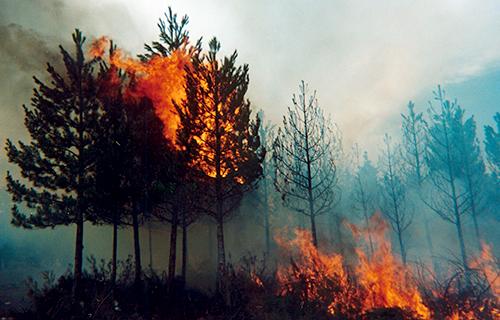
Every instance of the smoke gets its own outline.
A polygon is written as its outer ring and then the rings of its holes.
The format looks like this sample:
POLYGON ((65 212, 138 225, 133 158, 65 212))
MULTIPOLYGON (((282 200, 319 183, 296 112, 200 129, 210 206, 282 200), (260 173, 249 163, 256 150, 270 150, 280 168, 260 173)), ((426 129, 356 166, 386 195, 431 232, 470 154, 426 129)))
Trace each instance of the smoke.
MULTIPOLYGON (((473 0, 435 1, 388 0, 383 2, 363 1, 307 1, 303 0, 207 1, 183 0, 166 1, 154 0, 148 2, 108 0, 0 0, 0 125, 0 141, 27 139, 21 105, 29 103, 33 86, 32 76, 45 77, 46 61, 57 62, 59 43, 72 51, 70 34, 79 27, 89 39, 108 34, 121 47, 134 54, 141 52, 143 45, 157 38, 156 22, 169 5, 180 14, 189 14, 192 39, 204 37, 206 43, 211 36, 218 36, 222 43, 222 52, 228 54, 237 48, 240 62, 250 64, 250 80, 249 97, 256 109, 264 109, 267 118, 279 123, 290 101, 302 78, 318 91, 319 103, 339 126, 343 133, 345 147, 358 141, 361 149, 368 149, 372 155, 378 152, 383 133, 399 131, 400 115, 409 100, 428 95, 436 83, 455 83, 472 78, 497 67, 500 60, 500 43, 496 34, 500 27, 500 5, 494 0, 482 1, 480 5, 473 0)), ((48 251, 58 253, 63 265, 71 260, 73 237, 72 228, 60 228, 56 231, 27 231, 10 228, 3 238, 31 246, 45 256, 48 251)), ((248 205, 241 209, 242 215, 229 224, 228 251, 233 252, 235 262, 249 248, 263 251, 262 229, 252 221, 255 209, 248 205)), ((215 239, 207 240, 209 230, 206 224, 191 229, 190 250, 204 254, 190 255, 192 268, 206 268, 207 259, 215 266, 209 258, 215 239)), ((87 228, 85 255, 92 253, 109 258, 111 233, 104 228, 87 228)), ((153 265, 162 271, 167 265, 168 233, 163 226, 155 226, 152 232, 154 247, 153 265)), ((123 259, 130 251, 132 241, 129 230, 124 230, 120 243, 120 255, 123 259)), ((144 227, 141 237, 144 266, 148 265, 148 232, 144 227)), ((438 230, 443 242, 454 237, 447 226, 438 225, 433 231, 438 230)), ((8 224, 8 206, 3 196, 2 225, 8 224)), ((4 152, 0 152, 0 173, 9 168, 4 152)), ((288 212, 276 221, 276 225, 288 224, 288 212)), ((413 232, 413 239, 422 237, 418 229, 413 232)), ((320 221, 320 228, 327 229, 327 221, 320 221)), ((415 248, 415 252, 423 252, 426 248, 415 248)), ((346 208, 346 216, 351 215, 351 208, 346 208)), ((482 110, 467 110, 473 114, 482 110)), ((347 190, 343 197, 350 197, 347 190)), ((0 187, 5 185, 2 177, 0 187)))

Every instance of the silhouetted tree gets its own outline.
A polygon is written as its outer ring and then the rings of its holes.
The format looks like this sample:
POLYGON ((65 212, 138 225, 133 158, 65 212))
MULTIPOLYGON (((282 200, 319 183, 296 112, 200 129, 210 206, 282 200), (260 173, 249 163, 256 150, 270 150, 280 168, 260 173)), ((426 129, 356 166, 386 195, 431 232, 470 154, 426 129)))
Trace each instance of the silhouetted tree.
MULTIPOLYGON (((427 168, 425 160, 426 126, 427 125, 422 113, 416 113, 414 103, 410 101, 408 104, 408 110, 407 114, 401 114, 402 118, 403 147, 402 156, 406 166, 406 170, 411 187, 409 191, 413 191, 420 198, 425 188, 424 181, 427 175, 427 168)), ((435 257, 432 237, 429 224, 429 220, 425 211, 420 210, 421 202, 420 200, 417 205, 423 219, 423 228, 425 235, 427 247, 435 270, 438 272, 439 268, 439 264, 435 257)))
MULTIPOLYGON (((159 205, 157 206, 155 216, 162 221, 170 224, 170 240, 168 278, 170 284, 175 276, 177 252, 177 238, 178 228, 189 221, 193 220, 195 215, 190 213, 195 211, 193 206, 195 194, 189 194, 194 191, 192 183, 187 181, 188 175, 187 158, 180 152, 174 149, 170 151, 172 155, 170 164, 164 164, 164 169, 162 174, 162 191, 164 194, 158 196, 159 205)), ((168 13, 165 13, 165 20, 160 19, 158 26, 160 32, 159 37, 159 41, 155 41, 150 45, 145 44, 146 53, 140 57, 144 60, 148 60, 156 56, 169 57, 175 50, 184 49, 188 49, 191 53, 195 54, 199 53, 201 43, 199 40, 195 47, 189 47, 189 33, 186 29, 189 21, 188 16, 183 16, 179 21, 176 15, 169 6, 168 13)), ((187 241, 187 235, 183 234, 183 243, 187 241)))
MULTIPOLYGON (((103 111, 98 141, 99 145, 99 154, 96 160, 96 185, 93 206, 94 223, 112 224, 112 239, 111 280, 113 291, 115 288, 117 273, 117 261, 118 229, 122 224, 127 224, 130 217, 130 196, 133 192, 128 175, 129 169, 133 164, 132 134, 129 127, 122 95, 123 78, 114 66, 109 66, 101 61, 101 70, 99 78, 99 98, 103 106, 103 111)), ((111 43, 110 54, 111 56, 115 48, 111 43)))
POLYGON ((225 267, 224 222, 230 217, 245 192, 253 188, 262 171, 261 165, 262 157, 258 133, 260 120, 251 121, 250 103, 245 97, 249 82, 247 65, 236 67, 236 52, 220 61, 217 56, 221 44, 214 38, 209 43, 210 49, 207 54, 193 54, 192 67, 186 68, 186 99, 176 106, 180 119, 180 125, 178 131, 178 142, 189 156, 191 167, 198 172, 198 177, 203 183, 204 195, 211 201, 201 201, 201 209, 215 220, 217 227, 218 260, 217 287, 220 291, 225 267))
POLYGON ((500 177, 500 113, 496 113, 494 117, 494 121, 496 122, 496 132, 494 127, 490 126, 484 126, 485 139, 484 143, 485 147, 485 151, 487 159, 488 168, 490 172, 489 177, 490 185, 493 187, 489 188, 489 198, 492 200, 488 202, 492 207, 490 211, 494 213, 500 211, 500 177))
POLYGON ((299 94, 292 97, 293 107, 288 107, 288 113, 283 119, 283 124, 278 131, 273 146, 273 156, 276 170, 275 187, 281 193, 284 205, 310 218, 312 238, 314 246, 318 245, 317 237, 316 222, 317 217, 330 211, 338 199, 338 195, 335 191, 338 179, 336 164, 340 151, 340 137, 331 123, 324 115, 317 101, 315 92, 309 96, 307 87, 303 80, 299 87, 299 94))
MULTIPOLYGON (((257 217, 264 229, 265 253, 269 256, 271 249, 271 244, 272 240, 271 231, 271 216, 275 213, 276 207, 276 200, 277 193, 272 186, 274 180, 275 172, 274 164, 272 160, 272 146, 275 133, 274 126, 269 122, 264 125, 261 125, 259 131, 260 142, 262 147, 265 151, 265 155, 262 164, 262 177, 256 190, 256 201, 255 205, 258 212, 262 214, 257 217)), ((259 117, 263 120, 264 118, 264 114, 261 110, 259 117)))
POLYGON ((358 147, 356 144, 353 149, 356 167, 354 175, 354 183, 352 193, 353 204, 355 209, 361 212, 368 234, 369 250, 370 254, 373 254, 374 250, 374 246, 370 228, 370 217, 378 207, 378 191, 377 174, 376 169, 368 158, 366 150, 363 154, 363 163, 360 162, 359 151, 358 147))
POLYGON ((417 186, 421 186, 426 174, 424 154, 425 150, 425 130, 426 124, 422 113, 416 113, 414 107, 414 103, 410 101, 408 104, 408 114, 401 114, 402 120, 403 144, 404 149, 402 153, 403 159, 409 168, 409 172, 411 177, 411 181, 416 182, 417 186))
POLYGON ((474 229, 478 248, 481 249, 481 238, 478 221, 478 216, 484 209, 484 202, 485 192, 484 188, 485 182, 485 167, 476 133, 476 123, 472 115, 464 121, 463 120, 456 125, 455 132, 460 153, 459 152, 462 171, 460 176, 464 183, 467 194, 468 209, 473 219, 474 229))
POLYGON ((463 125, 463 111, 456 101, 451 101, 445 98, 445 94, 439 85, 438 90, 434 92, 435 98, 438 104, 437 109, 431 104, 429 108, 429 125, 427 129, 426 160, 429 170, 429 174, 430 182, 434 188, 432 198, 423 200, 427 206, 444 220, 451 223, 455 226, 457 234, 463 268, 468 275, 468 265, 462 220, 467 208, 468 202, 466 190, 461 187, 459 180, 462 171, 460 157, 460 149, 456 134, 456 130, 457 126, 463 125))
POLYGON ((161 179, 161 174, 169 165, 173 147, 169 141, 165 139, 163 133, 164 129, 162 121, 156 116, 153 104, 149 99, 143 98, 138 101, 128 102, 124 106, 130 132, 133 132, 130 146, 134 153, 132 165, 128 169, 127 175, 129 179, 131 187, 133 191, 130 195, 131 222, 133 230, 135 266, 135 281, 136 285, 140 285, 142 278, 142 269, 140 245, 139 228, 145 218, 150 217, 154 206, 158 200, 156 195, 161 179))
POLYGON ((94 69, 95 60, 86 61, 83 49, 85 38, 78 29, 73 34, 73 41, 75 45, 75 52, 73 56, 60 45, 60 50, 65 69, 63 74, 59 72, 49 63, 47 69, 51 79, 48 84, 34 77, 36 85, 30 107, 23 106, 25 114, 25 125, 29 132, 31 140, 28 144, 21 142, 17 146, 8 139, 6 148, 9 161, 20 168, 22 177, 28 182, 19 181, 7 172, 7 187, 15 204, 12 209, 12 224, 26 228, 43 228, 74 224, 76 228, 74 267, 74 294, 77 299, 81 289, 84 221, 90 218, 91 201, 95 185, 95 166, 97 151, 97 134, 100 123, 101 105, 97 98, 98 87, 95 80, 94 69), (18 203, 25 203, 28 210, 35 210, 32 214, 27 215, 20 210, 18 203))
POLYGON ((496 124, 496 132, 494 127, 490 126, 484 126, 485 138, 484 142, 485 146, 485 151, 492 173, 499 178, 500 174, 500 113, 497 112, 494 117, 496 124))
POLYGON ((407 191, 402 171, 402 160, 400 156, 400 147, 392 144, 390 135, 385 134, 384 139, 385 148, 383 151, 379 161, 379 169, 382 176, 380 185, 382 186, 382 200, 381 207, 384 214, 389 221, 391 226, 397 237, 403 263, 406 265, 407 259, 407 251, 405 241, 405 233, 412 222, 413 215, 406 204, 407 191))

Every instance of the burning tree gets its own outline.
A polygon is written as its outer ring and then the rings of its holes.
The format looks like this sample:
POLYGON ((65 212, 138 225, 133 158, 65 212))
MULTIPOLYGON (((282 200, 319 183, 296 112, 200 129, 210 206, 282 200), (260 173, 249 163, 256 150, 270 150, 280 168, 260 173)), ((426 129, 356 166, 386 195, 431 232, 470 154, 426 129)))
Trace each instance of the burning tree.
POLYGON ((50 84, 45 83, 35 77, 36 88, 31 101, 32 108, 24 107, 26 127, 32 139, 28 144, 21 142, 18 147, 8 139, 6 148, 9 160, 20 168, 22 177, 28 182, 19 181, 7 172, 7 187, 15 204, 12 209, 13 218, 12 224, 26 228, 43 228, 74 224, 76 228, 74 267, 74 294, 77 299, 81 290, 84 221, 90 219, 91 206, 95 185, 95 164, 98 151, 98 136, 102 107, 97 97, 98 87, 94 73, 95 60, 86 61, 83 49, 85 38, 77 29, 73 34, 73 41, 75 45, 74 57, 60 45, 60 49, 65 69, 64 74, 58 72, 52 65, 48 64, 47 70, 51 78, 50 84), (24 214, 18 206, 19 203, 25 203, 28 209, 34 209, 34 214, 24 214))
POLYGON ((316 226, 316 218, 332 209, 338 198, 335 189, 338 181, 336 164, 340 151, 341 145, 339 135, 329 120, 324 116, 316 98, 316 92, 309 96, 307 87, 303 80, 299 87, 299 94, 292 97, 293 107, 288 107, 288 113, 283 120, 283 125, 278 131, 273 146, 273 156, 276 170, 275 187, 281 193, 284 205, 310 218, 312 239, 314 246, 318 245, 316 226))
POLYGON ((236 66, 237 51, 220 61, 217 56, 221 44, 214 38, 209 42, 210 50, 205 54, 194 54, 191 67, 186 68, 186 98, 175 105, 180 120, 177 143, 187 154, 189 163, 203 185, 204 195, 210 201, 201 201, 201 209, 214 219, 217 226, 217 242, 218 254, 217 289, 222 289, 222 276, 225 270, 224 223, 233 213, 243 194, 254 186, 254 182, 260 177, 262 156, 258 134, 260 122, 258 118, 254 121, 250 120, 251 113, 249 101, 245 97, 249 82, 248 65, 236 66))
MULTIPOLYGON (((128 171, 133 162, 133 152, 131 146, 132 139, 126 116, 122 94, 122 80, 115 68, 102 64, 99 80, 100 84, 99 98, 103 106, 103 114, 101 122, 99 140, 99 154, 96 160, 96 181, 95 196, 93 204, 94 223, 112 224, 112 234, 111 283, 113 290, 115 289, 117 270, 118 228, 122 225, 127 223, 130 217, 130 197, 133 192, 128 175, 128 171)), ((110 49, 111 55, 114 48, 113 44, 110 49)))
POLYGON ((407 253, 404 236, 405 232, 412 222, 412 215, 408 210, 406 203, 406 187, 403 179, 401 158, 399 156, 399 146, 393 146, 391 142, 391 137, 385 133, 384 140, 385 148, 380 159, 380 170, 382 174, 381 184, 382 188, 382 208, 383 212, 388 219, 393 230, 396 234, 400 250, 401 257, 404 265, 406 265, 407 259, 407 253))

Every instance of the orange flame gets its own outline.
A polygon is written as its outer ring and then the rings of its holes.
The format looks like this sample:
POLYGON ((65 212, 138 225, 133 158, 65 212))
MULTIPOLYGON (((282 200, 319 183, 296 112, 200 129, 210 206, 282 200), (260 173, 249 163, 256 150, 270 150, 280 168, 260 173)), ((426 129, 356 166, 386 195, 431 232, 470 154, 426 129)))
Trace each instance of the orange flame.
MULTIPOLYGON (((368 257, 362 249, 356 249, 357 262, 353 269, 346 265, 342 256, 338 254, 329 254, 321 252, 312 245, 311 236, 308 231, 300 230, 295 230, 295 238, 291 241, 278 238, 277 243, 297 260, 298 268, 280 266, 278 270, 278 279, 281 285, 282 294, 290 290, 289 279, 297 278, 300 271, 300 276, 307 284, 307 294, 302 298, 306 300, 323 299, 319 292, 323 283, 336 278, 338 294, 328 297, 328 311, 332 314, 345 311, 349 308, 359 307, 362 314, 377 308, 399 308, 411 311, 422 319, 431 319, 430 310, 426 307, 408 268, 392 255, 390 243, 385 236, 388 227, 378 213, 372 217, 371 225, 375 226, 371 230, 378 245, 372 256, 368 257), (353 270, 353 277, 350 277, 347 270, 353 270)), ((361 229, 355 229, 362 234, 361 229)))
MULTIPOLYGON (((175 143, 176 131, 179 124, 179 120, 173 104, 180 102, 185 96, 185 67, 190 64, 190 56, 188 52, 185 48, 180 48, 175 50, 168 56, 153 56, 150 60, 144 61, 128 56, 122 51, 117 49, 113 53, 108 59, 110 65, 123 70, 131 77, 131 81, 125 92, 125 97, 131 99, 139 99, 145 97, 149 98, 153 104, 156 114, 164 125, 164 136, 168 139, 175 143)), ((103 58, 107 47, 109 46, 109 37, 101 37, 94 41, 91 46, 89 52, 90 55, 97 58, 103 58)))
POLYGON ((470 267, 482 273, 488 282, 490 287, 498 302, 500 302, 500 276, 497 265, 498 265, 493 254, 492 253, 491 246, 483 242, 481 245, 482 250, 479 256, 474 259, 470 262, 470 267))

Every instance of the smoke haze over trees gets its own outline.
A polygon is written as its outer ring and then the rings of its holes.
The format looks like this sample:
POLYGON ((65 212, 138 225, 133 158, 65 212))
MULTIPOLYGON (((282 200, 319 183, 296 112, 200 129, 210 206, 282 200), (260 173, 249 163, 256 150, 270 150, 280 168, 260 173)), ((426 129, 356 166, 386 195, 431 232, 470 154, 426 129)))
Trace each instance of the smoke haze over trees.
MULTIPOLYGON (((214 319, 306 318, 334 319, 492 319, 499 314, 498 235, 500 200, 500 115, 497 107, 478 108, 467 90, 466 69, 457 72, 445 71, 412 91, 411 81, 403 83, 397 98, 380 98, 368 109, 366 99, 381 96, 380 92, 359 93, 359 100, 339 94, 338 100, 315 73, 276 72, 273 77, 279 84, 265 88, 263 59, 249 56, 247 43, 232 52, 220 38, 194 38, 188 16, 178 16, 169 7, 159 21, 156 39, 140 38, 145 48, 129 45, 128 31, 121 36, 97 34, 108 24, 100 21, 86 33, 74 28, 72 38, 18 24, 2 14, 2 70, 13 78, 10 85, 4 78, 0 103, 12 105, 1 110, 0 135, 6 139, 0 162, 7 181, 0 192, 0 289, 1 315, 80 319, 89 313, 93 318, 195 319, 208 314, 214 319), (27 289, 20 283, 27 277, 31 303, 22 302, 27 289), (253 65, 244 58, 256 62, 257 76, 254 80, 253 65), (19 56, 12 46, 20 42, 19 56), (27 74, 36 75, 28 85, 27 74), (277 98, 287 92, 288 100, 277 98), (430 86, 444 79, 444 85, 430 86)), ((51 1, 43 5, 21 0, 18 6, 3 4, 9 13, 29 8, 22 21, 38 7, 50 8, 63 18, 61 26, 92 23, 88 6, 51 1)), ((137 19, 131 11, 111 1, 102 5, 106 10, 124 12, 124 21, 137 19)), ((221 17, 236 9, 231 5, 222 10, 221 17)), ((331 87, 337 91, 345 85, 335 80, 331 87)), ((488 66, 493 58, 487 57, 478 68, 488 66)), ((233 35, 221 35, 230 44, 233 35)), ((484 90, 499 90, 490 84, 484 90)), ((343 38, 335 38, 341 49, 343 38)), ((284 21, 295 15, 288 11, 284 21)), ((478 105, 488 101, 478 97, 478 105)))

